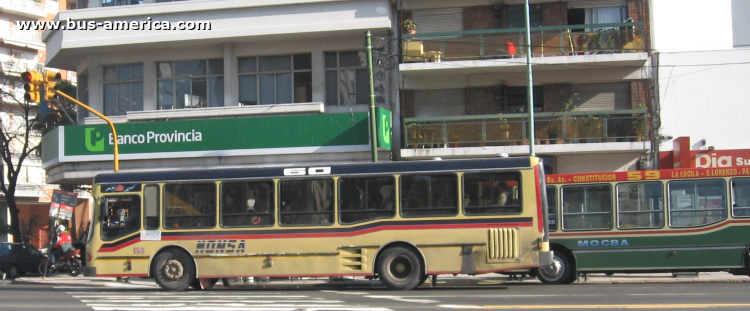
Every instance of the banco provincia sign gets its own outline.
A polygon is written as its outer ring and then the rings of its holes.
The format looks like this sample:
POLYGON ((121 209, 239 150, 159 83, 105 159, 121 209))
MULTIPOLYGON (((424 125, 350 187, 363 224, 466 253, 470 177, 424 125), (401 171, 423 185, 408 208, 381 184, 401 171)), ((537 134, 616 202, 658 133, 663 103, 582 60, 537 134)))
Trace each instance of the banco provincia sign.
MULTIPOLYGON (((342 152, 370 152, 368 112, 350 113, 270 116, 123 123, 115 124, 121 160, 187 158, 256 155, 291 154, 342 152)), ((43 136, 43 167, 47 167, 66 162, 113 161, 114 138, 107 124, 77 125, 60 127, 43 136)), ((378 108, 378 138, 382 142, 380 148, 389 149, 391 132, 390 111, 378 108)))

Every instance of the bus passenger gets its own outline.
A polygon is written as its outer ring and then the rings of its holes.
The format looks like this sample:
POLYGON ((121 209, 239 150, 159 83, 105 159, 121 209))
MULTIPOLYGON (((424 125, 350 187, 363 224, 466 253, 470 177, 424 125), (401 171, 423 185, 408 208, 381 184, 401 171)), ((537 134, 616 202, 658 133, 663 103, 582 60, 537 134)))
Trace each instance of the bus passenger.
POLYGON ((503 206, 509 203, 509 198, 510 194, 509 193, 507 184, 503 181, 502 181, 498 183, 496 190, 497 205, 502 206, 503 206))

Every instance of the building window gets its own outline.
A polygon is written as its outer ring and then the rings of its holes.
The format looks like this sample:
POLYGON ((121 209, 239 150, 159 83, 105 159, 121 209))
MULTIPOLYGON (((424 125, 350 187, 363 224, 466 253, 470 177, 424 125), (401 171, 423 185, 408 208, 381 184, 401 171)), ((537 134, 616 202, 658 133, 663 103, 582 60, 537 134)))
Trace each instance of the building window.
POLYGON ((159 110, 207 107, 216 107, 224 105, 224 64, 223 59, 213 59, 209 60, 199 60, 157 63, 157 105, 159 110))
POLYGON ((252 57, 238 58, 239 86, 239 100, 242 105, 263 105, 308 102, 312 102, 312 83, 311 54, 297 54, 293 55, 252 57))
POLYGON ((130 65, 104 66, 104 114, 108 116, 121 115, 125 115, 127 111, 143 111, 143 73, 141 64, 134 64, 130 65))
MULTIPOLYGON (((362 105, 369 104, 369 77, 367 67, 367 59, 365 51, 353 51, 349 52, 325 52, 326 82, 326 105, 353 105, 358 104, 362 105)), ((385 103, 385 72, 379 67, 373 71, 375 85, 376 103, 385 103)), ((376 59, 379 52, 375 52, 372 57, 376 59)))
MULTIPOLYGON (((89 89, 88 76, 87 72, 82 74, 78 75, 77 84, 77 89, 78 93, 77 98, 82 102, 88 104, 89 102, 89 89)), ((77 115, 76 120, 79 122, 83 121, 88 115, 88 110, 78 107, 77 107, 77 115)))
MULTIPOLYGON (((527 112, 527 87, 507 87, 506 91, 507 97, 506 95, 507 113, 522 113, 527 112)), ((533 90, 534 94, 533 104, 534 112, 543 112, 543 86, 535 86, 533 90)))
POLYGON ((102 0, 102 7, 112 6, 116 6, 131 5, 143 4, 143 0, 102 0))
MULTIPOLYGON (((525 14, 526 16, 524 5, 508 5, 506 10, 507 18, 507 28, 526 28, 525 19, 525 14)), ((542 9, 540 3, 535 5, 530 5, 529 7, 530 27, 542 27, 542 9)))

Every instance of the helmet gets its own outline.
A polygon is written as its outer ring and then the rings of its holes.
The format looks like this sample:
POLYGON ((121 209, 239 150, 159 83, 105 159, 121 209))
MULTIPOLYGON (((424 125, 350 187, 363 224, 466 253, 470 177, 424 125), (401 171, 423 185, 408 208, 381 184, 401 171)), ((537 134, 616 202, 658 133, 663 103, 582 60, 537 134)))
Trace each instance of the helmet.
POLYGON ((57 232, 58 234, 64 232, 65 230, 65 226, 63 225, 59 225, 57 228, 57 232))

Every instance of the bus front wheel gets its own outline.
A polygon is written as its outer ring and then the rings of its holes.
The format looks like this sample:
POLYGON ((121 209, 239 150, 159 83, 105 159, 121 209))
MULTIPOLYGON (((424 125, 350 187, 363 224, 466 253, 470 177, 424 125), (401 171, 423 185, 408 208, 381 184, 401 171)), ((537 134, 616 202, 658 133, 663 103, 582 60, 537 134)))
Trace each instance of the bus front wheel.
POLYGON ((418 255, 412 249, 401 246, 395 246, 387 249, 383 252, 378 262, 377 271, 382 283, 383 283, 389 288, 395 290, 409 290, 419 286, 424 279, 423 267, 418 255))
POLYGON ((158 285, 163 289, 171 291, 181 291, 187 289, 192 284, 195 277, 195 270, 189 256, 182 251, 172 250, 168 250, 156 256, 155 263, 155 279, 158 285))
POLYGON ((575 281, 574 267, 572 267, 571 262, 567 255, 565 253, 555 251, 551 267, 540 267, 537 276, 540 281, 546 284, 569 284, 575 281))

